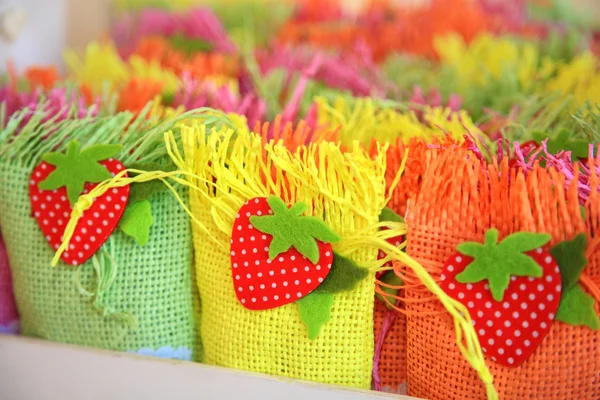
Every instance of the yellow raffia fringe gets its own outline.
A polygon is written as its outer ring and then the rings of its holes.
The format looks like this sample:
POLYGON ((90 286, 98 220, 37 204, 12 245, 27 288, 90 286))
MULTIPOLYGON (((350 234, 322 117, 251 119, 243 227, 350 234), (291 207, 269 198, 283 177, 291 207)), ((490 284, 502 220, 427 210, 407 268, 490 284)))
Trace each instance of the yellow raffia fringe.
POLYGON ((508 38, 500 38, 487 34, 478 35, 470 44, 466 44, 463 38, 455 33, 434 38, 434 45, 444 65, 452 68, 456 75, 456 86, 460 92, 489 85, 493 81, 499 79, 508 71, 516 75, 522 90, 528 90, 538 77, 540 73, 538 65, 541 57, 539 51, 533 43, 519 43, 508 38))
POLYGON ((106 84, 110 90, 117 90, 125 85, 130 79, 137 78, 162 83, 162 94, 174 94, 181 87, 181 79, 171 71, 164 68, 156 61, 148 61, 135 54, 126 62, 121 59, 115 46, 111 43, 105 43, 91 42, 87 47, 81 59, 75 51, 67 50, 64 54, 65 62, 71 79, 80 84, 88 86, 95 93, 102 93, 106 84))
POLYGON ((326 99, 318 97, 316 101, 318 108, 318 121, 320 125, 327 126, 332 129, 340 127, 339 134, 340 140, 344 145, 349 145, 356 140, 365 145, 375 139, 379 141, 393 143, 400 137, 406 144, 412 137, 419 137, 430 141, 434 138, 441 137, 447 134, 460 143, 464 140, 464 135, 469 133, 477 137, 483 134, 465 111, 454 112, 448 108, 423 106, 422 122, 413 110, 398 111, 392 106, 379 105, 370 98, 362 98, 351 101, 340 97, 329 103, 326 99))
MULTIPOLYGON (((373 179, 357 179, 367 171, 378 173, 383 181, 387 145, 378 145, 378 152, 374 161, 356 143, 353 151, 361 155, 355 157, 342 153, 336 144, 324 142, 307 148, 302 146, 293 154, 280 144, 271 143, 262 148, 260 136, 231 130, 212 131, 207 137, 204 125, 181 126, 185 157, 180 153, 172 131, 165 133, 165 142, 169 154, 179 170, 172 172, 130 170, 122 171, 110 180, 102 182, 87 194, 81 196, 75 204, 64 234, 64 239, 52 262, 53 266, 57 264, 61 255, 68 247, 78 221, 95 199, 111 189, 125 186, 135 182, 145 182, 158 179, 165 183, 197 226, 222 247, 227 248, 204 223, 194 216, 172 186, 167 182, 167 178, 189 187, 211 204, 210 214, 219 230, 229 237, 238 210, 246 200, 275 193, 290 203, 309 199, 309 209, 316 215, 325 215, 325 222, 339 230, 346 225, 330 212, 324 213, 323 203, 339 204, 365 222, 375 218, 356 205, 357 199, 338 189, 348 183, 356 185, 355 191, 363 195, 363 202, 371 202, 369 189, 373 189, 373 179), (333 168, 334 165, 352 165, 348 168, 333 168), (138 174, 133 177, 124 177, 128 173, 138 174), (380 170, 372 171, 372 166, 378 166, 380 170), (332 185, 335 181, 340 186, 336 189, 332 185), (215 176, 220 177, 213 182, 215 176)), ((406 234, 405 223, 363 223, 361 227, 339 232, 343 239, 334 249, 344 255, 371 250, 375 255, 379 249, 387 253, 387 257, 377 261, 360 260, 362 265, 372 270, 384 269, 383 265, 390 261, 397 261, 412 269, 422 282, 438 299, 454 320, 457 346, 467 361, 477 372, 485 385, 488 399, 497 400, 497 394, 493 385, 493 378, 485 363, 479 342, 466 307, 448 296, 421 265, 402 251, 407 242, 398 247, 388 244, 386 239, 406 234), (390 229, 381 230, 384 225, 390 229)), ((374 206, 381 210, 383 202, 374 206)))
MULTIPOLYGON (((241 206, 250 199, 275 194, 288 203, 305 202, 309 214, 323 219, 330 227, 343 236, 375 224, 385 201, 385 151, 372 157, 359 145, 345 153, 335 143, 319 143, 290 150, 280 141, 264 144, 262 137, 241 128, 236 132, 226 130, 210 131, 202 124, 181 128, 182 152, 177 148, 173 139, 166 145, 177 168, 191 172, 204 180, 191 183, 202 189, 204 194, 191 193, 190 204, 194 214, 199 215, 205 229, 193 229, 197 283, 203 297, 202 328, 205 362, 209 364, 366 389, 370 386, 373 355, 373 318, 374 274, 370 274, 351 291, 336 294, 330 321, 322 327, 320 335, 314 341, 308 338, 305 326, 298 316, 297 305, 292 304, 256 313, 244 308, 231 288, 234 277, 230 259, 229 243, 234 223, 241 206), (350 371, 347 367, 348 363, 354 366, 350 371), (215 187, 206 184, 215 181, 215 187)), ((375 249, 360 248, 350 254, 343 253, 359 263, 376 259, 375 249)))
POLYGON ((572 110, 582 106, 587 102, 594 103, 600 103, 600 62, 596 56, 589 52, 587 52, 578 56, 568 63, 557 66, 555 75, 547 82, 545 89, 546 93, 559 92, 565 96, 570 95, 574 99, 572 110))
MULTIPOLYGON (((162 101, 162 96, 158 95, 153 99, 151 108, 148 115, 152 118, 156 118, 156 123, 162 123, 175 119, 185 111, 185 107, 181 105, 175 108, 170 106, 165 106, 162 101)), ((178 124, 186 123, 183 121, 178 124)))

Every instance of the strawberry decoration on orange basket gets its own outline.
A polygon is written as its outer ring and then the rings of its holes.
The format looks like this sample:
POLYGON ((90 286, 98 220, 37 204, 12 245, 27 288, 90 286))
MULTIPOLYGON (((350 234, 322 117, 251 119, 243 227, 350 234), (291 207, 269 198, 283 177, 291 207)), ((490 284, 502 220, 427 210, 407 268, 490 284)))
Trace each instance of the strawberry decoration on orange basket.
POLYGON ((251 199, 243 205, 236 216, 231 239, 231 252, 232 274, 235 293, 241 304, 249 310, 266 310, 286 305, 294 302, 298 304, 301 320, 307 325, 309 338, 313 339, 317 337, 321 328, 329 319, 335 293, 352 290, 358 282, 368 276, 368 271, 357 266, 353 261, 334 252, 331 244, 339 241, 340 237, 321 220, 315 217, 302 215, 307 208, 306 204, 300 202, 288 207, 283 200, 275 196, 251 199))
POLYGON ((498 243, 498 231, 490 228, 486 233, 484 243, 466 242, 457 246, 458 252, 449 258, 443 267, 440 286, 450 296, 467 307, 484 353, 497 363, 511 367, 520 366, 543 341, 555 319, 571 324, 588 326, 596 330, 600 325, 593 309, 593 299, 583 292, 577 283, 580 274, 587 262, 585 258, 586 236, 580 235, 575 240, 560 243, 551 250, 547 246, 551 235, 525 232, 513 233, 498 243), (580 318, 574 318, 567 309, 578 308, 580 318))
MULTIPOLYGON (((43 156, 43 160, 32 172, 29 188, 33 215, 53 249, 57 250, 62 242, 62 237, 72 212, 72 207, 81 195, 90 191, 100 182, 107 179, 125 169, 124 165, 113 158, 121 151, 121 145, 111 145, 97 144, 80 151, 78 142, 74 141, 69 144, 66 154, 56 153, 49 153, 43 156)), ((129 195, 129 186, 117 187, 96 199, 90 209, 86 211, 79 221, 68 249, 60 256, 67 264, 76 266, 82 264, 96 252, 113 232, 126 208, 129 195)))

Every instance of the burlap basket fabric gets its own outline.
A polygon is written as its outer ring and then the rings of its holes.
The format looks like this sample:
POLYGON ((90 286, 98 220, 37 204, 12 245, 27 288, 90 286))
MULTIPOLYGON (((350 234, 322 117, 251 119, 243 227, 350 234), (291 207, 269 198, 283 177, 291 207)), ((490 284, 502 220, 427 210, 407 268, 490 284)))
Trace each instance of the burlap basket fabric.
MULTIPOLYGON (((375 363, 376 371, 382 391, 398 393, 405 391, 406 375, 406 317, 405 313, 388 308, 382 301, 376 300, 374 315, 374 322, 376 346, 378 345, 377 339, 382 329, 386 329, 384 324, 389 325, 379 352, 379 359, 375 363)), ((423 173, 425 169, 425 154, 428 144, 423 138, 412 138, 405 144, 402 139, 398 139, 387 149, 386 184, 388 188, 392 188, 405 157, 406 161, 405 166, 398 183, 393 189, 387 206, 399 215, 404 217, 409 207, 409 199, 417 194, 420 188, 423 173)), ((376 147, 374 142, 371 147, 374 151, 376 147)), ((401 291, 400 296, 404 296, 401 291)))
MULTIPOLYGON (((77 268, 59 262, 56 267, 50 267, 54 251, 45 239, 32 215, 28 189, 30 174, 41 158, 41 153, 20 157, 0 156, 0 223, 11 263, 16 301, 21 317, 21 328, 24 335, 38 337, 59 342, 180 359, 191 359, 198 340, 194 318, 194 288, 192 284, 192 245, 189 218, 173 194, 167 191, 154 194, 150 199, 154 223, 151 228, 149 241, 143 248, 117 228, 101 249, 112 256, 116 270, 115 280, 105 292, 98 294, 100 307, 95 306, 93 298, 84 291, 94 292, 99 278, 93 268, 91 259, 77 268)), ((83 145, 115 142, 116 138, 130 123, 129 117, 123 115, 102 120, 73 122, 73 128, 66 138, 78 138, 83 145)), ((133 161, 125 159, 132 153, 125 147, 123 161, 126 165, 133 161)), ((135 142, 136 131, 130 128, 128 133, 135 142)), ((158 134, 154 139, 159 143, 164 143, 158 134)), ((67 139, 60 146, 66 146, 67 139)))
MULTIPOLYGON (((376 223, 384 203, 385 187, 384 173, 386 155, 382 152, 373 160, 360 148, 343 153, 336 144, 323 142, 300 148, 293 153, 281 143, 262 146, 260 136, 244 132, 205 132, 202 126, 181 132, 185 158, 180 161, 200 179, 191 181, 202 191, 190 191, 192 213, 203 226, 193 225, 197 282, 201 296, 201 336, 203 341, 205 362, 209 364, 294 378, 361 388, 370 388, 373 357, 373 325, 374 273, 361 282, 353 291, 336 294, 330 320, 323 327, 317 339, 309 341, 306 328, 299 318, 296 303, 264 311, 250 311, 240 304, 234 293, 229 246, 233 224, 237 211, 248 199, 275 194, 291 204, 303 200, 308 206, 308 214, 323 216, 326 223, 343 237, 376 223), (214 182, 215 188, 205 182, 214 182)), ((376 260, 377 249, 360 248, 349 256, 359 264, 376 260)))
POLYGON ((381 348, 379 361, 377 365, 378 369, 378 374, 382 391, 396 393, 401 393, 405 391, 406 375, 406 316, 402 313, 398 311, 389 309, 383 301, 376 300, 374 312, 374 332, 376 347, 379 332, 386 327, 386 323, 390 325, 381 348))
MULTIPOLYGON (((501 173, 508 170, 508 159, 500 165, 483 165, 463 150, 451 149, 443 151, 429 151, 421 190, 411 203, 411 210, 408 216, 408 254, 423 265, 435 279, 440 280, 440 272, 447 258, 455 253, 457 244, 466 241, 482 241, 485 231, 493 226, 499 230, 501 238, 511 233, 524 231, 549 233, 552 237, 551 244, 572 239, 581 232, 588 235, 588 265, 584 271, 587 281, 597 289, 600 276, 600 251, 596 234, 600 220, 600 196, 594 190, 586 204, 587 219, 583 219, 579 208, 576 183, 571 184, 565 190, 565 176, 553 169, 546 170, 537 166, 525 176, 522 172, 501 173)), ((529 359, 519 367, 507 368, 486 359, 500 399, 600 399, 600 333, 587 327, 578 327, 555 321, 548 335, 529 359)), ((413 286, 407 286, 407 355, 408 393, 413 396, 434 399, 484 399, 486 395, 482 382, 460 353, 456 345, 452 319, 429 292, 418 285, 418 280, 407 270, 406 277, 413 286)), ((599 179, 593 175, 590 187, 598 187, 599 179)))
POLYGON ((0 333, 16 333, 18 329, 18 315, 14 299, 13 292, 12 281, 9 263, 5 245, 2 237, 0 234, 0 333))

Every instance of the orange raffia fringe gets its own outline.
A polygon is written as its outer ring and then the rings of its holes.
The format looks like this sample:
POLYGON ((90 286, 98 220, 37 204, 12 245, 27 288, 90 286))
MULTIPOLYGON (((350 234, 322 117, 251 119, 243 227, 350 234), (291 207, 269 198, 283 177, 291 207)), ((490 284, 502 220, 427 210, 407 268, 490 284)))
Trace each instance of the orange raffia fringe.
POLYGON ((26 79, 28 82, 31 90, 34 90, 38 88, 41 88, 45 90, 49 90, 53 88, 58 78, 58 72, 55 66, 51 66, 47 67, 37 66, 34 66, 27 68, 24 74, 26 79))
POLYGON ((361 42, 368 44, 376 61, 381 61, 392 52, 399 51, 433 58, 437 56, 434 46, 434 38, 454 31, 469 42, 481 32, 497 30, 504 24, 490 17, 478 2, 470 0, 439 0, 428 2, 416 7, 414 5, 400 6, 387 0, 382 1, 374 1, 362 16, 369 21, 369 16, 382 15, 386 16, 363 25, 359 17, 359 22, 346 20, 322 23, 298 21, 290 21, 283 27, 278 39, 284 43, 292 43, 307 42, 320 47, 340 49, 344 51, 354 51, 356 43, 361 42))
MULTIPOLYGON (((446 259, 456 252, 456 246, 463 241, 482 241, 486 230, 495 226, 503 236, 520 231, 545 232, 551 235, 551 245, 574 238, 578 233, 585 233, 589 240, 587 255, 589 263, 581 277, 581 284, 600 302, 600 247, 593 235, 600 230, 600 194, 595 190, 585 204, 586 220, 582 218, 578 201, 577 175, 567 189, 564 175, 552 168, 546 169, 536 165, 526 176, 518 169, 508 169, 508 160, 488 165, 483 164, 465 149, 426 151, 426 167, 420 192, 411 198, 407 223, 409 242, 406 253, 420 263, 437 282, 446 259)), ((458 350, 453 338, 454 324, 452 319, 421 285, 417 276, 396 262, 393 269, 406 280, 405 290, 407 317, 407 370, 409 395, 433 399, 481 399, 485 397, 485 387, 458 350)), ((499 399, 540 398, 549 400, 600 398, 600 384, 596 378, 600 367, 600 331, 554 321, 548 335, 530 358, 520 367, 507 368, 488 361, 499 399)), ((600 179, 594 171, 590 183, 591 188, 600 186, 600 179)), ((598 161, 590 159, 589 164, 600 166, 598 161)))
MULTIPOLYGON (((392 188, 406 152, 409 151, 409 156, 403 173, 398 184, 393 189, 390 200, 387 206, 399 215, 404 216, 409 208, 409 199, 417 194, 420 188, 423 174, 427 165, 426 154, 431 145, 438 147, 451 147, 466 146, 465 143, 460 144, 449 136, 436 138, 432 141, 427 141, 418 137, 413 137, 406 143, 400 138, 396 139, 395 143, 390 144, 387 153, 387 158, 386 179, 388 188, 392 188)), ((376 142, 374 139, 371 144, 371 153, 376 152, 376 142)))
POLYGON ((186 72, 196 79, 200 79, 209 76, 221 76, 236 77, 239 71, 239 61, 236 57, 215 53, 197 53, 191 56, 186 55, 185 53, 173 47, 166 38, 160 37, 152 36, 141 39, 135 54, 148 61, 158 61, 163 68, 170 70, 176 74, 180 75, 186 72))
MULTIPOLYGON (((387 206, 400 215, 405 215, 410 208, 408 199, 415 196, 419 191, 426 165, 426 153, 430 144, 422 138, 413 137, 406 144, 400 137, 387 150, 386 182, 388 187, 392 192, 387 206), (402 164, 406 150, 409 154, 403 172, 397 185, 394 186, 395 180, 402 164)), ((401 307, 391 324, 381 350, 381 357, 378 365, 380 382, 383 388, 396 390, 406 379, 406 315, 411 312, 401 307)), ((386 317, 390 311, 382 301, 376 300, 374 315, 375 338, 377 338, 386 317)), ((439 146, 459 146, 450 136, 437 139, 435 144, 439 146)), ((397 289, 403 289, 409 285, 395 287, 376 280, 376 292, 383 295, 382 287, 397 289)), ((383 297, 406 302, 405 296, 395 296, 386 295, 383 297)), ((376 141, 372 141, 371 153, 376 154, 376 141)), ((436 298, 431 295, 430 299, 436 298)))
POLYGON ((118 107, 119 111, 130 111, 136 113, 140 113, 148 103, 161 94, 162 88, 162 84, 153 80, 134 78, 127 83, 127 85, 120 91, 118 107))

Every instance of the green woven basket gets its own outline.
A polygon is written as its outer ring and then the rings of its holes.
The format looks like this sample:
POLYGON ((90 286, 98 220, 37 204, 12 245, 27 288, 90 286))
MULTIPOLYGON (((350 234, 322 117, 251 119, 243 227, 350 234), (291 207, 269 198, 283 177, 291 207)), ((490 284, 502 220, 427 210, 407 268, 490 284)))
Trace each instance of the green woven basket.
MULTIPOLYGON (((32 127, 31 122, 19 134, 10 128, 0 133, 0 144, 3 140, 7 147, 0 151, 0 224, 11 262, 16 302, 22 319, 21 326, 23 334, 66 343, 180 359, 199 359, 195 319, 198 301, 192 279, 192 247, 189 217, 171 192, 165 191, 154 194, 150 199, 154 223, 151 228, 149 241, 143 248, 117 228, 95 256, 79 267, 71 267, 61 261, 55 269, 50 265, 54 252, 44 237, 32 215, 28 189, 30 174, 49 145, 36 145, 35 140, 43 132, 48 132, 48 126, 32 127), (102 263, 102 254, 108 254, 112 260, 111 267, 116 270, 114 280, 105 290, 98 291, 99 273, 94 267, 94 261, 102 263), (34 148, 33 152, 27 155, 15 153, 27 147, 34 148)), ((161 157, 162 136, 158 133, 172 127, 164 124, 152 129, 142 123, 135 130, 137 121, 131 122, 129 115, 120 115, 112 118, 84 121, 72 121, 51 128, 52 135, 59 135, 61 141, 52 145, 60 152, 69 140, 76 138, 84 144, 126 142, 121 159, 125 164, 142 159, 145 163, 161 157), (143 154, 132 150, 143 136, 146 140, 143 154), (120 139, 127 126, 127 139, 120 139)))

